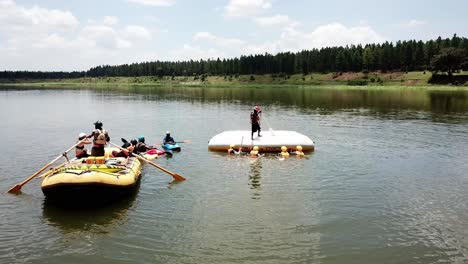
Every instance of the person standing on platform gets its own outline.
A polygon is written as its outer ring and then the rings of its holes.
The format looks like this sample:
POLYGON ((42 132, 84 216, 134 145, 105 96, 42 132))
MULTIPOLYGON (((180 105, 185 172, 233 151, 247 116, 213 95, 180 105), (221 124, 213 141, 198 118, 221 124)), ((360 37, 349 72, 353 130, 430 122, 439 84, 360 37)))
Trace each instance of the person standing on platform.
POLYGON ((251 138, 253 140, 254 140, 253 136, 255 132, 259 131, 258 132, 258 137, 261 137, 260 132, 261 132, 260 121, 260 117, 262 112, 259 106, 255 106, 253 110, 250 115, 250 122, 252 127, 251 138))

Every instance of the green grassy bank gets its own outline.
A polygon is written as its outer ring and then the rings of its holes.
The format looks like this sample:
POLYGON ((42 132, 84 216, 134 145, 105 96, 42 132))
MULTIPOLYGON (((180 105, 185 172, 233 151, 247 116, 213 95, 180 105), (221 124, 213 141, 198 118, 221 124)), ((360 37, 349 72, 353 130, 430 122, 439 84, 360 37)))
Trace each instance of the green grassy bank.
MULTIPOLYGON (((168 76, 159 77, 155 76, 129 77, 100 77, 69 79, 58 79, 36 80, 28 79, 0 80, 0 85, 31 86, 49 86, 56 87, 71 86, 75 87, 88 86, 142 86, 146 85, 157 86, 205 86, 236 87, 247 86, 251 87, 272 86, 377 86, 389 86, 393 87, 398 86, 406 87, 411 86, 419 86, 423 87, 432 86, 447 86, 451 87, 453 85, 438 85, 428 84, 431 77, 431 72, 391 72, 387 73, 375 72, 369 73, 335 73, 321 74, 317 73, 305 75, 299 74, 294 75, 278 74, 256 75, 206 76, 208 75, 186 77, 182 76, 178 76, 174 77, 168 76)), ((460 83, 453 87, 461 88, 468 87, 468 82, 460 83)), ((462 73, 458 75, 468 75, 467 73, 462 73)))

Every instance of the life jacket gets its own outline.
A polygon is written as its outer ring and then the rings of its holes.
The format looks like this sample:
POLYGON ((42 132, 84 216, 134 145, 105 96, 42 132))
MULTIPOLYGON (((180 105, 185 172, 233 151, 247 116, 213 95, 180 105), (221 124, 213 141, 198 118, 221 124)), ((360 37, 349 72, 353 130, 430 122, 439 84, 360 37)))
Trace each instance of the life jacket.
POLYGON ((166 136, 163 140, 163 142, 164 144, 169 143, 175 143, 174 139, 172 139, 174 138, 170 136, 166 136))
POLYGON ((94 144, 101 145, 105 145, 107 142, 107 138, 105 129, 99 130, 100 129, 96 129, 94 132, 94 144))
POLYGON ((146 152, 148 149, 147 145, 145 143, 141 142, 140 142, 138 143, 137 143, 136 147, 135 145, 136 152, 141 153, 146 152))
POLYGON ((286 151, 282 151, 281 154, 281 156, 286 157, 288 157, 290 154, 286 151))
POLYGON ((252 113, 251 111, 250 118, 251 124, 259 124, 260 118, 257 112, 253 111, 252 113))

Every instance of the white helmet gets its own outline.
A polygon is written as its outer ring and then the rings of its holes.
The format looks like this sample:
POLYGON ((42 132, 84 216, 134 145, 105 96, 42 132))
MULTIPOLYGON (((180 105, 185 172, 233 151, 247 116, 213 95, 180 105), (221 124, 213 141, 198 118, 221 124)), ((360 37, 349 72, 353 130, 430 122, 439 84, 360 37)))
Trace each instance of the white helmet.
POLYGON ((166 134, 170 134, 170 131, 166 131, 166 134))
POLYGON ((79 138, 84 138, 86 135, 86 133, 80 133, 79 136, 79 138))

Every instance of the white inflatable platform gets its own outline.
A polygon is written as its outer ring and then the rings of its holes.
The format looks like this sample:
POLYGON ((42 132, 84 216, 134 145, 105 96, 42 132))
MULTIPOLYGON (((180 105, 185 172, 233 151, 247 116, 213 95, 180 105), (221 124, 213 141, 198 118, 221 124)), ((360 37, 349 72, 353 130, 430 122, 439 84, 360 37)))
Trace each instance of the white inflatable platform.
POLYGON ((259 147, 260 152, 280 152, 282 146, 286 146, 289 151, 294 151, 298 145, 302 146, 304 151, 313 151, 315 147, 313 142, 310 138, 295 131, 281 131, 272 130, 261 132, 261 137, 257 137, 257 133, 254 133, 254 140, 251 140, 251 131, 225 131, 211 138, 208 143, 208 149, 214 151, 227 151, 230 147, 231 144, 235 144, 234 149, 238 150, 240 146, 244 152, 250 150, 255 146, 259 147))

